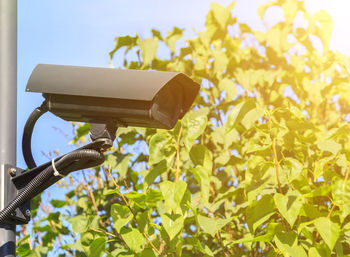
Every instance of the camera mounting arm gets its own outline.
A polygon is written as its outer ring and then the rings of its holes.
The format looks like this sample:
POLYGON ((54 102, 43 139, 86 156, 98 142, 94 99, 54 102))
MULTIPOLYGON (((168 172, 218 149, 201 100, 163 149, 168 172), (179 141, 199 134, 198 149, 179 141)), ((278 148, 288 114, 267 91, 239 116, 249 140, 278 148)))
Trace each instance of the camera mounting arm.
POLYGON ((31 169, 26 171, 22 170, 11 175, 11 180, 18 193, 11 202, 0 213, 0 223, 13 223, 20 224, 27 223, 30 219, 30 213, 29 200, 67 175, 71 172, 100 165, 104 162, 105 158, 103 153, 112 146, 117 128, 116 125, 104 124, 91 124, 90 129, 90 135, 92 142, 80 148, 39 166, 35 164, 30 147, 31 145, 31 137, 35 123, 41 115, 47 111, 45 101, 41 106, 34 110, 28 119, 25 126, 22 145, 24 157, 27 164, 31 169))

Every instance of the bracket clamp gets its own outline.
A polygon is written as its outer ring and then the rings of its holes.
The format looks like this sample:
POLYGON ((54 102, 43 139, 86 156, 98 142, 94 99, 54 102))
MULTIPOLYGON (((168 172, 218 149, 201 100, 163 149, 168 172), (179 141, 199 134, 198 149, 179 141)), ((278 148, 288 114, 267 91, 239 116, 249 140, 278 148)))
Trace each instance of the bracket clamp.
MULTIPOLYGON (((13 181, 17 176, 25 172, 23 169, 18 168, 11 165, 6 164, 1 166, 0 177, 0 188, 2 196, 0 200, 0 209, 3 210, 11 201, 15 199, 15 198, 22 189, 17 188, 13 181)), ((8 222, 18 224, 27 224, 30 220, 31 215, 30 214, 30 202, 28 201, 15 210, 8 222)))

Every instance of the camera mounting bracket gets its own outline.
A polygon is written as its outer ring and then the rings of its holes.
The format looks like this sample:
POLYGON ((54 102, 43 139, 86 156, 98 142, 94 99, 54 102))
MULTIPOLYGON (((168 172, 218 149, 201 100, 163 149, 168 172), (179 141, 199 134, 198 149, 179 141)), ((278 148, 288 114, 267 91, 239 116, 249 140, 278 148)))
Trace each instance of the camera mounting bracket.
MULTIPOLYGON (((26 172, 24 170, 10 165, 6 164, 1 166, 0 179, 0 187, 1 193, 4 197, 0 202, 0 208, 3 209, 21 192, 22 188, 18 187, 14 182, 18 176, 26 172)), ((30 208, 30 201, 27 201, 18 208, 15 211, 7 221, 6 223, 15 224, 27 224, 30 220, 31 215, 30 208)))

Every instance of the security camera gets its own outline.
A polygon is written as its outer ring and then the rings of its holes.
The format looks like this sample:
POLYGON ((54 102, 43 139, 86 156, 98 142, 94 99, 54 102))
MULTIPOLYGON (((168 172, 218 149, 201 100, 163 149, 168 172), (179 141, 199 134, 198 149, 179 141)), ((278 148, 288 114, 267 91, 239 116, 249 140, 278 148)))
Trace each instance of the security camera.
POLYGON ((26 91, 42 93, 45 99, 42 105, 33 111, 25 124, 22 141, 22 149, 25 161, 29 168, 34 169, 36 165, 32 155, 31 146, 31 139, 34 126, 41 115, 48 111, 65 120, 91 123, 90 134, 93 144, 87 147, 98 150, 107 149, 113 144, 117 128, 123 126, 131 126, 172 129, 178 120, 182 118, 191 106, 200 88, 199 84, 182 73, 157 71, 125 70, 117 69, 38 64, 32 73, 27 84, 26 91))
POLYGON ((36 195, 73 171, 100 165, 105 161, 104 153, 113 143, 116 130, 119 126, 135 126, 170 129, 176 124, 177 120, 182 118, 191 106, 199 90, 199 85, 187 76, 181 73, 153 71, 123 70, 70 66, 48 65, 40 64, 33 70, 25 91, 42 93, 45 99, 42 105, 34 110, 29 117, 24 128, 22 142, 23 155, 29 170, 16 173, 11 179, 17 191, 17 195, 0 213, 0 224, 9 219, 14 219, 17 224, 27 223, 31 218, 24 214, 29 208, 29 200, 36 195), (37 166, 33 158, 31 148, 31 138, 34 126, 37 121, 47 110, 67 121, 79 121, 91 123, 90 129, 91 143, 64 155, 53 159, 47 163, 37 166))
POLYGON ((182 118, 191 106, 200 88, 198 84, 182 73, 158 71, 127 70, 117 69, 39 64, 33 71, 27 84, 26 91, 42 93, 46 100, 49 111, 64 120, 104 124, 114 123, 118 126, 132 126, 170 129, 176 124, 177 120, 182 118))

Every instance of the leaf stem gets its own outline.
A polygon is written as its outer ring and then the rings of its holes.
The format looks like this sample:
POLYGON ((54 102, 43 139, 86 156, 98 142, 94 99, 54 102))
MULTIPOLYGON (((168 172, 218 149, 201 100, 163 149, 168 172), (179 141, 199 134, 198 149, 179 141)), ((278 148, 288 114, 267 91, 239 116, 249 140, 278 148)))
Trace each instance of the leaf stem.
POLYGON ((349 177, 350 173, 350 163, 349 163, 347 171, 343 182, 343 191, 345 189, 345 185, 349 177))
POLYGON ((276 178, 278 186, 278 192, 281 193, 282 193, 281 185, 279 177, 279 164, 278 157, 276 149, 276 140, 272 135, 272 126, 271 115, 268 111, 268 124, 270 135, 271 140, 272 138, 272 147, 274 159, 274 164, 276 176, 276 178))
POLYGON ((146 232, 144 232, 142 233, 148 242, 151 247, 156 251, 158 255, 162 255, 162 254, 156 247, 153 243, 149 236, 146 232))
POLYGON ((276 178, 278 186, 279 193, 282 193, 281 184, 280 185, 279 174, 279 165, 277 153, 276 149, 276 145, 275 138, 273 138, 272 145, 273 152, 274 156, 274 163, 276 174, 276 178))
MULTIPOLYGON (((135 219, 136 224, 139 226, 140 226, 137 221, 136 218, 136 214, 133 209, 132 209, 130 204, 127 198, 128 197, 125 197, 123 193, 119 192, 118 191, 118 195, 120 195, 125 204, 129 209, 135 219)), ((158 254, 159 255, 161 255, 161 253, 153 243, 149 236, 146 232, 142 232, 143 236, 145 237, 149 244, 158 254)), ((120 188, 118 184, 117 184, 115 180, 112 176, 111 172, 111 168, 108 169, 109 176, 110 174, 111 179, 116 187, 116 188, 120 190, 120 188)), ((126 188, 129 189, 127 185, 124 180, 126 188)))
POLYGON ((83 185, 83 188, 88 191, 93 206, 97 216, 100 216, 98 210, 98 209, 95 198, 89 185, 90 184, 85 184, 87 185, 83 185))
POLYGON ((333 204, 327 216, 328 219, 330 219, 332 213, 335 207, 335 205, 333 204))
POLYGON ((221 244, 222 250, 223 252, 226 257, 232 256, 230 251, 226 248, 223 242, 220 231, 218 231, 217 234, 218 238, 217 236, 220 246, 221 244))
POLYGON ((100 233, 105 233, 103 234, 109 235, 113 237, 115 237, 117 236, 113 234, 108 232, 101 229, 95 228, 91 227, 93 228, 90 228, 90 230, 100 233))
POLYGON ((179 178, 180 174, 180 141, 183 129, 182 130, 182 126, 181 125, 179 132, 177 140, 177 147, 176 164, 176 173, 175 182, 177 182, 179 178))

